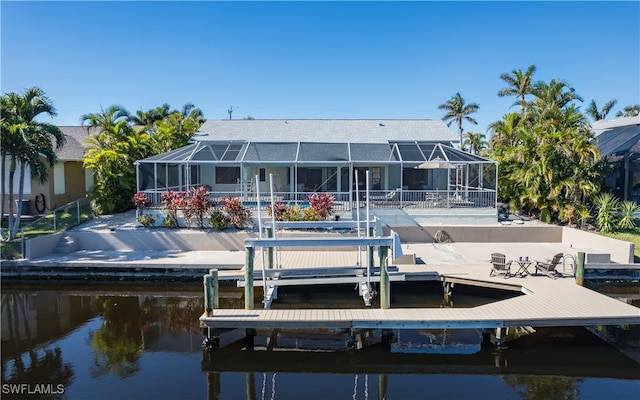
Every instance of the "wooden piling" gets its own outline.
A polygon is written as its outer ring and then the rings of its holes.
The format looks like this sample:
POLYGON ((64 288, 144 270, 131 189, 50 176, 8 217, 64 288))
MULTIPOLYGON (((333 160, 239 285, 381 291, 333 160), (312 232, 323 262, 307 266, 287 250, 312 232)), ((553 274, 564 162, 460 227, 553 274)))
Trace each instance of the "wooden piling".
MULTIPOLYGON (((272 247, 268 247, 267 250, 267 268, 269 269, 273 269, 274 253, 274 248, 272 247)), ((265 228, 267 238, 273 238, 273 228, 272 228, 266 227, 268 228, 265 228)))
POLYGON ((253 281, 254 259, 254 247, 245 247, 245 269, 244 273, 245 285, 245 309, 249 310, 254 308, 254 292, 253 281))
POLYGON ((212 281, 213 279, 211 275, 208 274, 203 276, 204 298, 205 312, 207 316, 212 316, 213 306, 213 288, 212 281))
MULTIPOLYGON (((368 266, 370 267, 374 267, 374 246, 368 246, 368 262, 369 262, 368 266)), ((370 227, 368 233, 370 238, 374 236, 374 228, 370 227)))
POLYGON ((381 309, 390 309, 390 284, 389 275, 386 266, 386 262, 388 251, 388 246, 380 246, 379 250, 380 262, 380 305, 381 309))
POLYGON ((219 285, 218 270, 216 269, 210 269, 209 274, 212 278, 212 308, 214 309, 218 309, 219 307, 219 285))
POLYGON ((381 374, 379 375, 378 384, 378 400, 382 400, 387 399, 388 391, 388 375, 386 374, 381 374))
POLYGON ((576 284, 582 286, 583 286, 584 280, 585 258, 585 253, 583 252, 578 252, 577 255, 577 259, 575 275, 576 284))
POLYGON ((248 400, 257 400, 255 377, 255 376, 253 372, 249 372, 245 373, 245 378, 246 398, 248 400))

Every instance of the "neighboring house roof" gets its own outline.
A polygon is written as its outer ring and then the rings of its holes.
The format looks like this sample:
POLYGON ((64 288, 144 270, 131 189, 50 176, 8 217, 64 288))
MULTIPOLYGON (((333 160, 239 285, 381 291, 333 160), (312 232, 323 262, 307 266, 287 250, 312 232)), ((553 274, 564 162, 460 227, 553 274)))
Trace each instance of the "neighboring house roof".
POLYGON ((342 143, 346 142, 357 143, 384 143, 406 141, 422 141, 457 142, 457 136, 446 125, 442 120, 353 120, 341 119, 335 120, 293 119, 291 120, 207 120, 193 137, 192 141, 204 142, 213 141, 285 142, 321 142, 342 143))
POLYGON ((619 155, 627 153, 640 139, 640 116, 606 121, 597 121, 592 124, 591 131, 596 137, 595 141, 600 151, 604 156, 619 155))
POLYGON ((89 137, 86 127, 78 126, 58 126, 65 136, 66 142, 62 148, 57 150, 56 152, 59 161, 82 161, 84 158, 84 154, 86 150, 86 145, 83 144, 89 137))

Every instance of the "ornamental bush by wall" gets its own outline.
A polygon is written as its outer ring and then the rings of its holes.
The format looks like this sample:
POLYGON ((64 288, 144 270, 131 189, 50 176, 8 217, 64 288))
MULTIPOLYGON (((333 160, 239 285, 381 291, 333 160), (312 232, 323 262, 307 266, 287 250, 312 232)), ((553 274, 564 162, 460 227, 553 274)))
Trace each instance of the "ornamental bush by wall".
POLYGON ((291 204, 289 203, 277 202, 272 205, 268 203, 266 210, 269 216, 274 215, 276 221, 324 221, 332 214, 335 199, 332 195, 325 193, 315 193, 307 197, 310 207, 304 209, 297 203, 291 204))

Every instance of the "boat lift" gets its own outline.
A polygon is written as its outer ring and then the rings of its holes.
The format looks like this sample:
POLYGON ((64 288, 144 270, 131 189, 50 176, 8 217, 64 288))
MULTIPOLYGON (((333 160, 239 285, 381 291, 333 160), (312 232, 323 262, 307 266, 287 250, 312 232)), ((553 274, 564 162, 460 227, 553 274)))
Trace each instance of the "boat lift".
MULTIPOLYGON (((245 239, 246 262, 244 279, 238 280, 237 285, 245 288, 245 308, 250 307, 253 301, 253 286, 260 284, 263 288, 263 301, 264 309, 269 309, 274 299, 277 299, 277 286, 292 285, 337 284, 355 282, 366 306, 371 306, 371 301, 375 295, 374 283, 379 282, 382 294, 381 305, 389 308, 389 271, 398 269, 388 265, 390 260, 400 257, 402 253, 399 236, 393 230, 388 238, 383 236, 381 222, 378 218, 371 219, 369 213, 369 172, 367 171, 367 183, 366 220, 361 222, 359 211, 356 221, 275 221, 275 203, 273 193, 272 177, 270 173, 271 201, 271 227, 266 229, 267 237, 263 236, 262 218, 258 213, 259 239, 245 239), (306 247, 328 246, 333 247, 357 247, 357 261, 355 267, 327 267, 282 269, 278 261, 279 247, 306 247), (292 229, 357 229, 357 238, 316 237, 312 238, 276 238, 277 228, 292 229), (260 249, 262 261, 261 282, 257 281, 253 273, 253 256, 255 247, 260 249), (365 269, 362 262, 362 247, 368 247, 368 261, 365 269), (380 263, 378 267, 374 267, 374 246, 379 248, 380 263), (265 249, 269 255, 265 263, 265 249), (393 256, 388 255, 389 248, 391 248, 393 256), (365 236, 361 235, 365 227, 365 236), (275 269, 273 262, 275 256, 275 269)), ((356 202, 359 210, 361 201, 356 191, 356 202)), ((259 211, 261 197, 258 188, 257 197, 259 211)), ((396 280, 404 277, 395 276, 396 280)))

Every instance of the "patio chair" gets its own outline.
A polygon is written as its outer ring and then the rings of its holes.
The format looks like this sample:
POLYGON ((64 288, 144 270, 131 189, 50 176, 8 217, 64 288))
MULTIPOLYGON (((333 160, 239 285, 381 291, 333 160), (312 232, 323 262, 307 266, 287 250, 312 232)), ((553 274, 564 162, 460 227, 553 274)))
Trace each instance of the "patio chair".
POLYGON ((399 188, 392 190, 385 194, 379 195, 373 195, 369 196, 369 200, 373 201, 375 205, 376 204, 384 204, 390 202, 399 201, 399 194, 401 190, 402 189, 399 188))
POLYGON ((510 271, 512 260, 506 261, 506 257, 505 254, 499 253, 491 253, 491 260, 492 268, 490 272, 490 277, 495 275, 504 274, 504 278, 507 278, 512 275, 510 271))
POLYGON ((545 262, 537 261, 535 265, 535 269, 536 275, 538 271, 539 271, 545 275, 554 279, 562 275, 556 269, 558 265, 562 262, 563 257, 563 253, 559 253, 554 255, 552 259, 545 262))

